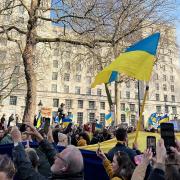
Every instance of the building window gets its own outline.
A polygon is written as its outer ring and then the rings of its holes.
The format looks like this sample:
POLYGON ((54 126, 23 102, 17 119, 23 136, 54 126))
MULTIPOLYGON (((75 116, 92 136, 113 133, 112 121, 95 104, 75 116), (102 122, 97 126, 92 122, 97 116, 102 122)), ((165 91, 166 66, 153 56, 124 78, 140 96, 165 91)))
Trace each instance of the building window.
POLYGON ((126 122, 126 118, 125 114, 121 114, 121 122, 126 122))
POLYGON ((10 96, 10 105, 17 105, 17 96, 10 96))
POLYGON ((139 93, 135 92, 135 99, 138 99, 138 94, 139 93))
POLYGON ((3 62, 6 58, 6 51, 1 51, 0 49, 0 62, 3 62))
POLYGON ((1 37, 0 40, 0 44, 4 46, 8 45, 7 44, 7 39, 1 37))
POLYGON ((166 71, 166 68, 164 64, 162 67, 163 71, 166 71))
POLYGON ((58 56, 59 54, 59 49, 54 49, 54 56, 58 56))
POLYGON ((82 68, 81 69, 81 64, 77 64, 76 67, 76 71, 79 72, 80 72, 82 68))
POLYGON ((89 120, 90 122, 94 122, 95 118, 95 113, 89 113, 89 120))
POLYGON ((88 76, 85 78, 87 79, 87 83, 90 84, 91 84, 91 78, 92 77, 88 76))
POLYGON ((138 89, 138 81, 135 81, 135 89, 138 89))
POLYGON ((131 115, 131 126, 136 126, 136 116, 135 115, 131 115))
POLYGON ((173 95, 171 96, 172 102, 175 102, 175 96, 173 95))
POLYGON ((154 75, 154 79, 156 80, 160 79, 158 77, 158 74, 156 72, 154 75))
POLYGON ((87 88, 86 94, 89 95, 91 95, 91 88, 87 88))
POLYGON ((59 99, 53 99, 53 107, 59 107, 59 99))
POLYGON ((64 93, 69 93, 69 86, 65 85, 64 86, 64 93))
POLYGON ((66 73, 64 75, 64 81, 69 81, 70 79, 70 74, 66 73))
POLYGON ((57 60, 53 60, 53 68, 58 68, 58 61, 57 60))
POLYGON ((130 99, 130 92, 128 91, 126 91, 126 98, 129 99, 130 99))
POLYGON ((156 90, 159 90, 159 84, 157 83, 155 84, 156 90))
POLYGON ((169 113, 169 109, 168 105, 165 105, 165 113, 169 113))
POLYGON ((174 76, 170 76, 170 81, 173 82, 174 82, 174 76))
POLYGON ((65 102, 66 108, 68 109, 72 108, 72 99, 66 99, 65 102))
POLYGON ((89 101, 89 109, 95 109, 95 101, 89 101))
POLYGON ((130 111, 133 112, 135 111, 135 104, 130 104, 130 111))
POLYGON ((101 89, 97 89, 97 95, 100 96, 102 95, 102 90, 101 89))
POLYGON ((167 85, 165 84, 163 84, 163 90, 166 91, 167 91, 167 85))
POLYGON ((104 125, 105 125, 105 113, 100 113, 100 123, 104 125))
POLYGON ((174 85, 171 85, 171 92, 174 92, 174 85))
POLYGON ((106 110, 105 109, 105 102, 100 102, 100 109, 106 110))
POLYGON ((76 82, 81 82, 81 75, 76 75, 76 82))
POLYGON ((58 78, 58 73, 57 72, 53 72, 52 75, 52 80, 57 80, 58 78))
POLYGON ((172 114, 177 114, 177 110, 176 106, 172 106, 172 114))
POLYGON ((78 100, 78 108, 83 108, 83 100, 78 100))
POLYGON ((157 113, 161 113, 161 106, 156 106, 156 111, 157 113))
POLYGON ((80 125, 84 124, 83 123, 83 112, 77 112, 77 123, 80 125))
POLYGON ((173 67, 170 67, 171 71, 172 73, 173 71, 173 67))
POLYGON ((52 92, 57 92, 57 84, 52 84, 51 89, 52 92))
POLYGON ((167 102, 168 100, 167 95, 164 95, 164 101, 167 102))
POLYGON ((70 70, 70 62, 65 62, 65 68, 66 70, 70 70))
POLYGON ((125 103, 121 103, 121 111, 125 111, 125 103))
POLYGON ((130 88, 130 81, 127 81, 126 83, 126 87, 129 88, 130 88))
POLYGON ((167 80, 166 75, 163 75, 163 81, 166 81, 167 80))
POLYGON ((75 89, 75 94, 80 94, 80 87, 76 86, 75 89))
POLYGON ((156 94, 156 101, 160 101, 160 97, 159 94, 156 94))

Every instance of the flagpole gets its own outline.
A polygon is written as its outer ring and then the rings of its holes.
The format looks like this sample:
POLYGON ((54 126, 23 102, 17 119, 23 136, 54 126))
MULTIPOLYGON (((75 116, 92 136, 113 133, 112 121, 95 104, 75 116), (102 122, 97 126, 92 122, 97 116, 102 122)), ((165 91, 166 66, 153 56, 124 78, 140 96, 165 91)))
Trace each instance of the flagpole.
POLYGON ((137 143, 137 140, 139 132, 141 127, 142 121, 142 115, 144 111, 145 103, 149 88, 149 86, 146 86, 146 90, 144 96, 142 107, 141 112, 140 110, 140 115, 137 125, 136 133, 134 143, 137 143))
POLYGON ((140 97, 140 81, 138 79, 138 113, 140 118, 140 113, 141 109, 140 106, 141 108, 141 104, 140 100, 141 102, 140 97))

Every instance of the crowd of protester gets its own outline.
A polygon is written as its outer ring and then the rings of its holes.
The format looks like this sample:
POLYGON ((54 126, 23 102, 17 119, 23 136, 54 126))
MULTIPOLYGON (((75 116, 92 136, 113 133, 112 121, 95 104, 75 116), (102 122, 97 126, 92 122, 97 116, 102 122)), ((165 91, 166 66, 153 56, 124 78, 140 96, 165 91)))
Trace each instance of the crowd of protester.
POLYGON ((176 147, 171 147, 171 154, 167 153, 165 148, 163 139, 159 140, 156 147, 156 156, 153 156, 151 149, 147 149, 143 153, 138 150, 138 145, 134 143, 133 148, 128 147, 128 132, 134 131, 132 128, 116 127, 112 127, 104 128, 100 131, 95 128, 93 130, 93 124, 89 123, 81 126, 76 126, 71 123, 66 127, 64 127, 60 124, 56 123, 52 126, 48 128, 48 132, 41 128, 38 129, 34 126, 30 124, 25 124, 25 131, 22 131, 22 125, 16 124, 18 126, 11 126, 11 122, 17 120, 12 115, 6 123, 5 115, 1 118, 0 131, 0 145, 5 144, 14 144, 12 155, 12 160, 8 155, 0 154, 0 180, 12 180, 15 175, 17 179, 38 180, 54 179, 83 180, 84 178, 84 166, 83 157, 78 147, 86 146, 92 144, 94 144, 116 138, 117 142, 115 146, 111 148, 107 154, 104 153, 99 146, 96 152, 98 157, 102 159, 102 163, 110 179, 117 180, 115 179, 128 180, 142 180, 146 179, 151 180, 176 180, 180 179, 180 142, 176 141, 176 147), (136 164, 135 157, 141 154, 143 155, 140 163, 136 164), (35 142, 39 147, 34 149, 30 147, 30 144, 35 142), (62 146, 66 148, 58 153, 58 146, 62 146))

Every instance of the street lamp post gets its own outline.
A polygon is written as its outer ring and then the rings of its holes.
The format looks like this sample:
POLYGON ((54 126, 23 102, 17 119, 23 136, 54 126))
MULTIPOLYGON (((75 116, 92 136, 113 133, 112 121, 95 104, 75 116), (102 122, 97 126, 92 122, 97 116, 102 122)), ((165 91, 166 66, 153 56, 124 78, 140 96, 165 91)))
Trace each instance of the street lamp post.
POLYGON ((40 100, 39 104, 38 102, 39 111, 41 111, 43 104, 41 100, 40 100))

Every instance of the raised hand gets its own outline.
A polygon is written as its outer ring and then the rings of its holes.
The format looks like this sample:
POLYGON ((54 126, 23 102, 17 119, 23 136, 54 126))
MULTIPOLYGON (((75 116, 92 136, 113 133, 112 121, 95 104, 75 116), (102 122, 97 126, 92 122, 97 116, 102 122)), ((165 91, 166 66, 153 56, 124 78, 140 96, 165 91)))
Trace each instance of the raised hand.
POLYGON ((165 158, 166 160, 167 154, 166 149, 164 145, 164 140, 162 139, 160 139, 157 144, 156 149, 156 155, 157 159, 156 162, 159 163, 163 163, 164 165, 165 161, 165 158))
POLYGON ((23 123, 25 124, 31 129, 28 131, 26 131, 27 134, 35 136, 39 142, 43 140, 43 137, 42 136, 37 130, 34 126, 29 123, 23 123))
POLYGON ((106 158, 106 156, 103 151, 99 148, 98 148, 96 152, 97 156, 103 160, 107 159, 106 158))

